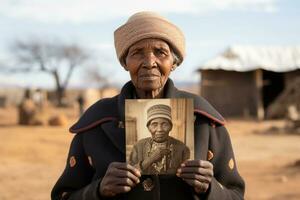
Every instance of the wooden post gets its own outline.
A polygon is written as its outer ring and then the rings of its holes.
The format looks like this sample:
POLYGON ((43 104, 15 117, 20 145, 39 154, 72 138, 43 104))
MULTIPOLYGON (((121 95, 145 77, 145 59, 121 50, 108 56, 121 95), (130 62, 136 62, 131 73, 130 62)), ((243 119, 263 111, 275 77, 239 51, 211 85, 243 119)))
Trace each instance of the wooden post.
POLYGON ((186 111, 186 99, 176 99, 171 101, 172 117, 173 128, 172 129, 172 135, 183 142, 185 142, 185 129, 186 111))
POLYGON ((254 73, 255 73, 255 82, 256 94, 257 114, 257 118, 258 120, 262 120, 264 119, 264 115, 263 98, 262 90, 263 88, 263 71, 260 69, 256 69, 254 73))

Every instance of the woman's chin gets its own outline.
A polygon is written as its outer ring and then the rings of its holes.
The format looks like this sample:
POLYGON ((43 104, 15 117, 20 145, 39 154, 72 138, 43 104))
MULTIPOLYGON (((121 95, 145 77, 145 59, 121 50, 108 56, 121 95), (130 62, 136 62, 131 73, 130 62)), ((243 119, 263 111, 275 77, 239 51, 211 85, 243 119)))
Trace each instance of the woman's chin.
POLYGON ((159 81, 146 80, 140 83, 138 88, 143 91, 148 92, 159 90, 162 87, 160 81, 159 81))

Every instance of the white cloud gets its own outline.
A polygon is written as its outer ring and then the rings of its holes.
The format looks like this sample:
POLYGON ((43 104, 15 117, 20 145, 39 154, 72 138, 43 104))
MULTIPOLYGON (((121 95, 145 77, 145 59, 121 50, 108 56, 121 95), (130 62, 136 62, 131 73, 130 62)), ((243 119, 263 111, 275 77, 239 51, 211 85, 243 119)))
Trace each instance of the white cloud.
POLYGON ((252 10, 264 12, 273 12, 277 11, 276 2, 275 0, 212 0, 210 1, 215 8, 222 10, 230 10, 228 9, 237 10, 252 10))
POLYGON ((97 0, 1 0, 0 5, 0 15, 19 18, 31 19, 46 22, 68 22, 77 23, 93 21, 102 21, 123 16, 128 16, 138 11, 145 10, 150 10, 165 13, 188 13, 199 14, 205 12, 221 10, 253 10, 265 12, 272 12, 276 11, 276 0, 194 0, 153 0, 149 1, 143 0, 111 0, 107 1, 97 0))

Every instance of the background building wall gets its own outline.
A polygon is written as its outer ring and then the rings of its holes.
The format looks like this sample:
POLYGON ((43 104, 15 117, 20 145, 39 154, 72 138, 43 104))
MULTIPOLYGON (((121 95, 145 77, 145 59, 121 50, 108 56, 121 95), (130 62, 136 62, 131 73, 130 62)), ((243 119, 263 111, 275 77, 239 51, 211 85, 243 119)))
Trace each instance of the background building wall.
POLYGON ((257 92, 255 84, 255 75, 254 71, 246 72, 239 72, 220 70, 202 70, 201 73, 202 80, 201 81, 201 95, 211 103, 220 113, 222 115, 226 117, 231 116, 256 116, 257 112, 257 92))

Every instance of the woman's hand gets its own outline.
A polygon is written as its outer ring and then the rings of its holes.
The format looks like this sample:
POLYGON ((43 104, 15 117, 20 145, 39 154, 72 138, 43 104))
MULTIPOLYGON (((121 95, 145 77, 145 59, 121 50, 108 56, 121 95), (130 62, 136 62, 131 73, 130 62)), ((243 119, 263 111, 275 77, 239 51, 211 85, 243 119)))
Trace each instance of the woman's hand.
POLYGON ((194 187, 194 190, 198 193, 205 193, 208 189, 212 180, 213 174, 213 165, 209 161, 199 160, 188 160, 181 164, 181 166, 177 171, 177 176, 180 177, 190 185, 194 187))
POLYGON ((139 183, 139 179, 141 175, 140 171, 132 166, 126 163, 116 162, 112 162, 108 167, 106 173, 101 182, 99 190, 101 195, 101 196, 108 197, 112 197, 118 194, 123 193, 129 192, 135 185, 139 183))

